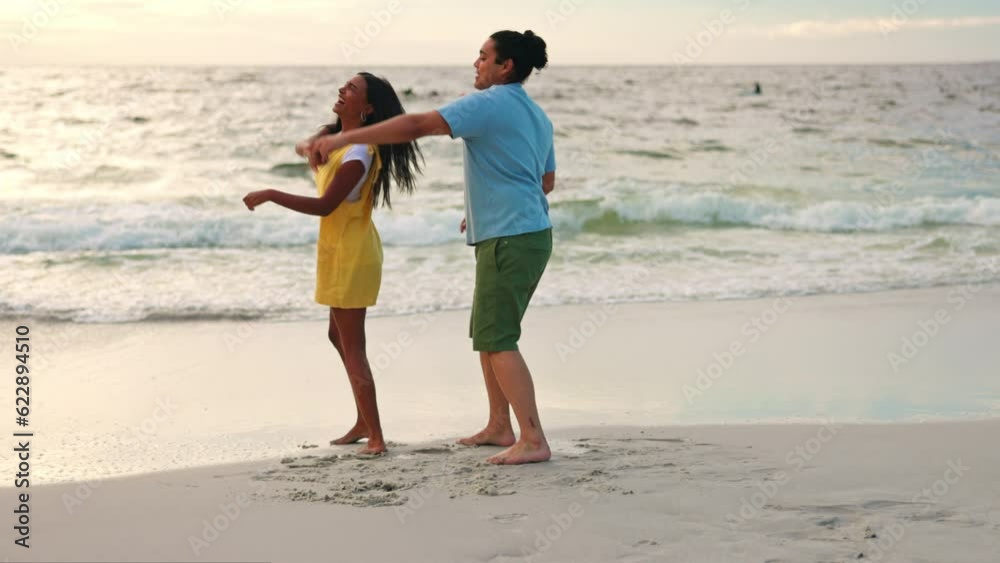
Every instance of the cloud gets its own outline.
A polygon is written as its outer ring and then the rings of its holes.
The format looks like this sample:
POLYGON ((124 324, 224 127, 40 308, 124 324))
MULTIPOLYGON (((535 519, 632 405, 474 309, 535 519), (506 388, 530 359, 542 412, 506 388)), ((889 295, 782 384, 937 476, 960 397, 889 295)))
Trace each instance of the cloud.
POLYGON ((960 17, 962 18, 932 19, 910 19, 902 20, 890 18, 863 18, 836 20, 804 20, 752 30, 757 34, 762 34, 774 38, 813 38, 836 37, 860 34, 872 34, 912 30, 943 29, 954 29, 1000 25, 1000 17, 960 17))

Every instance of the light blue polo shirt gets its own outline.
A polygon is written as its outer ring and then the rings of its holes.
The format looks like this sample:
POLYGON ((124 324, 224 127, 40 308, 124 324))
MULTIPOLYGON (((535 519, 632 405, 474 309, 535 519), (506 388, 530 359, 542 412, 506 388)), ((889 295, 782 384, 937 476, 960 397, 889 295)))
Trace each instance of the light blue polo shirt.
POLYGON ((474 245, 488 239, 540 231, 551 227, 547 199, 542 189, 542 175, 555 171, 553 125, 542 109, 530 98, 520 83, 496 85, 486 90, 468 94, 442 107, 438 111, 451 128, 452 137, 464 139, 465 198, 468 245, 474 245))

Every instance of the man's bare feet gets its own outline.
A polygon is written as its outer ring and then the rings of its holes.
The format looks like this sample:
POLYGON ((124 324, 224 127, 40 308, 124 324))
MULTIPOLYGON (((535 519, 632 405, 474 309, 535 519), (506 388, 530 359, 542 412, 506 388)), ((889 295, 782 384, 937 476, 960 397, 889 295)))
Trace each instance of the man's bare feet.
POLYGON ((357 455, 370 456, 376 456, 384 454, 387 450, 387 448, 383 440, 376 440, 369 439, 366 445, 357 451, 357 455))
POLYGON ((503 465, 515 465, 548 461, 551 457, 551 452, 546 440, 539 443, 531 443, 522 439, 509 448, 493 456, 489 457, 486 461, 492 464, 503 465))
POLYGON ((330 445, 345 445, 359 442, 363 438, 368 437, 369 433, 367 427, 363 424, 356 424, 353 428, 348 431, 345 435, 340 438, 330 441, 330 445))
POLYGON ((455 442, 460 445, 469 446, 492 445, 507 447, 512 446, 516 440, 512 428, 509 424, 504 428, 498 428, 488 427, 476 434, 469 437, 459 439, 455 442))

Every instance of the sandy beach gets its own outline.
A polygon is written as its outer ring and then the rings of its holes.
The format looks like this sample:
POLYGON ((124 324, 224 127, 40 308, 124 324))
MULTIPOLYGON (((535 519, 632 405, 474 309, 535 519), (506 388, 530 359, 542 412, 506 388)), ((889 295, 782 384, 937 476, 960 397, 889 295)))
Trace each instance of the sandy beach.
MULTIPOLYGON (((774 561, 908 561, 981 563, 996 560, 1000 546, 1000 439, 997 331, 1000 290, 982 285, 881 293, 742 301, 535 308, 528 313, 522 347, 535 372, 542 419, 551 433, 554 461, 530 467, 498 468, 482 462, 494 449, 453 447, 453 439, 482 425, 486 409, 477 363, 466 342, 467 310, 370 320, 369 343, 390 454, 378 460, 357 459, 351 447, 326 447, 354 418, 345 380, 320 323, 203 322, 106 325, 37 324, 33 458, 31 550, 3 548, 10 561, 774 561)), ((14 489, 3 488, 5 503, 15 507, 14 489)))
POLYGON ((396 446, 386 459, 362 460, 323 448, 279 462, 221 466, 134 477, 99 483, 45 487, 35 493, 33 511, 39 515, 33 550, 11 554, 17 561, 411 561, 415 562, 614 561, 704 561, 841 562, 854 560, 986 563, 1000 556, 999 452, 995 446, 1000 424, 989 422, 889 425, 804 425, 665 428, 581 428, 555 432, 554 438, 573 445, 547 464, 500 469, 481 462, 485 449, 457 449, 444 442, 396 446))

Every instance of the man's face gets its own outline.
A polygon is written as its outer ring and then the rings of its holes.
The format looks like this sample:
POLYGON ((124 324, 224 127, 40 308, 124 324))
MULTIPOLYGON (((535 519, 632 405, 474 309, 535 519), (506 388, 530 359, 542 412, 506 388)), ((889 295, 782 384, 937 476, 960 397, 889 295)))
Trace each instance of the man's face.
POLYGON ((476 71, 475 88, 478 90, 484 90, 489 88, 494 85, 507 83, 507 78, 513 70, 513 60, 508 60, 501 64, 496 63, 497 56, 495 48, 495 43, 493 39, 488 39, 480 49, 480 53, 474 64, 476 71))

